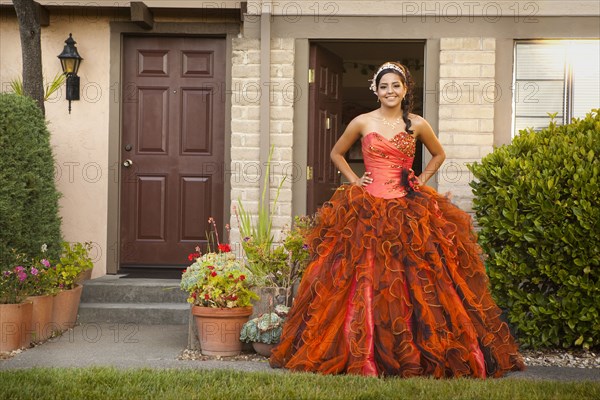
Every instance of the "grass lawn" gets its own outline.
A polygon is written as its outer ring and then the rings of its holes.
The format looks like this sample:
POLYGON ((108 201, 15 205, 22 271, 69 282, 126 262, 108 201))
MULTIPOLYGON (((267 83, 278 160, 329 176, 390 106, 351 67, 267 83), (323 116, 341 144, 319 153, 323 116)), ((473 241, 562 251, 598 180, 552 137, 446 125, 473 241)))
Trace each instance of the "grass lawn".
POLYGON ((542 399, 600 399, 600 382, 574 382, 536 381, 520 379, 490 379, 486 380, 466 379, 439 380, 420 378, 405 379, 391 378, 382 379, 353 376, 327 376, 299 373, 261 373, 220 370, 162 370, 140 369, 121 370, 112 368, 57 369, 0 370, 0 399, 99 399, 175 399, 179 400, 196 399, 266 399, 282 400, 287 399, 424 399, 481 399, 488 400, 525 399, 529 400, 542 399))

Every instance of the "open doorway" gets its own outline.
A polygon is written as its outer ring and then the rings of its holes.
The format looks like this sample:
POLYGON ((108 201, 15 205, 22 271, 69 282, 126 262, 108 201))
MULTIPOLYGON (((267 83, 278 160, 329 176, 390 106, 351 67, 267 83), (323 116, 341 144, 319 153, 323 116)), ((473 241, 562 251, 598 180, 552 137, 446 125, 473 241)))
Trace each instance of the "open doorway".
MULTIPOLYGON (((327 200, 343 180, 329 159, 329 152, 350 121, 359 114, 370 111, 378 107, 376 98, 369 89, 371 79, 378 66, 387 61, 398 61, 408 67, 414 81, 413 96, 413 113, 423 116, 425 40, 379 41, 318 40, 310 42, 310 67, 313 75, 309 101, 308 166, 311 177, 308 181, 307 194, 307 213, 312 214, 327 200)), ((361 176, 364 172, 360 142, 357 142, 346 155, 348 163, 357 175, 361 176)), ((420 174, 423 167, 423 146, 418 142, 413 168, 416 174, 420 174)))

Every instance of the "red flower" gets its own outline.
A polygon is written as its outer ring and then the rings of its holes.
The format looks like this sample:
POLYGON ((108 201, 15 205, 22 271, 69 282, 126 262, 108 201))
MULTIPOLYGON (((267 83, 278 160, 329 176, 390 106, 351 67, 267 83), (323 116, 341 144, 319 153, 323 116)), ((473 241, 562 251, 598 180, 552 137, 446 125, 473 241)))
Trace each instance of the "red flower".
POLYGON ((188 256, 188 260, 191 261, 195 260, 196 258, 200 257, 200 254, 197 252, 193 253, 190 253, 188 256))
POLYGON ((233 279, 233 274, 229 274, 228 278, 233 279))
POLYGON ((222 244, 218 244, 218 248, 220 252, 224 252, 224 253, 232 251, 231 250, 231 248, 229 244, 221 243, 222 244))
POLYGON ((209 300, 210 298, 209 294, 205 294, 204 296, 205 300, 209 300))
POLYGON ((195 299, 197 298, 197 295, 195 291, 194 293, 192 293, 191 297, 195 299))
POLYGON ((244 281, 246 277, 244 276, 246 275, 240 275, 239 279, 243 281, 243 279, 244 281))
POLYGON ((212 273, 211 271, 211 276, 213 277, 217 276, 217 274, 214 270, 212 273))
POLYGON ((210 270, 214 270, 214 266, 208 266, 206 267, 210 270))

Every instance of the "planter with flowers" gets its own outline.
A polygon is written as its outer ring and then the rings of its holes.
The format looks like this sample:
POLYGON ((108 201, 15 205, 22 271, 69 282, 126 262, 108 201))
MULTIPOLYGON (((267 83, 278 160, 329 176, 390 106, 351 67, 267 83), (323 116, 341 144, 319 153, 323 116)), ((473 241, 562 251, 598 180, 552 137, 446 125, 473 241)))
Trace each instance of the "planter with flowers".
POLYGON ((251 289, 254 285, 254 278, 250 270, 245 267, 243 260, 238 259, 232 252, 229 245, 219 242, 214 219, 210 218, 209 223, 214 230, 217 251, 202 255, 199 247, 188 257, 194 262, 184 272, 181 279, 181 288, 189 294, 188 302, 192 304, 192 311, 198 330, 198 334, 201 350, 204 355, 219 356, 233 356, 241 353, 242 343, 238 338, 243 324, 247 321, 253 310, 251 301, 259 298, 251 289))
MULTIPOLYGON (((55 285, 54 272, 50 262, 46 257, 39 259, 33 259, 29 262, 23 259, 21 263, 25 265, 31 265, 30 270, 31 276, 28 282, 29 289, 28 292, 29 297, 25 300, 33 303, 32 322, 32 342, 38 342, 43 341, 51 337, 56 328, 52 320, 54 303, 54 295, 58 290, 55 285)), ((47 248, 45 244, 42 247, 42 257, 44 257, 47 248)))
POLYGON ((24 300, 27 298, 29 281, 33 275, 32 274, 30 268, 19 265, 11 269, 2 271, 0 275, 0 352, 9 352, 20 348, 29 347, 31 339, 31 325, 33 309, 33 303, 24 300))
POLYGON ((53 314, 52 321, 59 331, 62 331, 73 327, 76 323, 78 310, 83 287, 76 282, 79 276, 85 271, 93 268, 93 263, 89 255, 92 246, 90 242, 82 243, 73 243, 63 242, 63 251, 59 261, 54 268, 55 284, 59 291, 54 300, 53 314))
POLYGON ((13 254, 12 258, 17 265, 11 269, 3 271, 0 276, 0 325, 1 329, 0 344, 1 351, 8 351, 29 346, 31 341, 39 342, 49 338, 52 333, 52 325, 53 295, 55 288, 54 272, 50 262, 46 257, 47 246, 43 244, 40 257, 31 257, 25 254, 13 254), (20 322, 16 322, 15 318, 19 318, 20 322))

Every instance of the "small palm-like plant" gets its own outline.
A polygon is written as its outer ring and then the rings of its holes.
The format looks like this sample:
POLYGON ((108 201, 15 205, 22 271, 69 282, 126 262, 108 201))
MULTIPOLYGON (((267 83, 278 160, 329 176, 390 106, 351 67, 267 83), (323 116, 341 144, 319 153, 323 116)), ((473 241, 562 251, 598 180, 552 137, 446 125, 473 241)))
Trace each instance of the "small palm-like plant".
MULTIPOLYGON (((47 101, 62 85, 66 79, 66 75, 62 73, 57 73, 52 80, 44 85, 45 86, 44 101, 47 101)), ((10 81, 10 86, 13 92, 18 95, 24 95, 23 82, 21 78, 17 78, 10 81)))
MULTIPOLYGON (((281 189, 287 177, 283 177, 277 189, 276 195, 271 209, 266 201, 266 193, 269 188, 270 166, 274 147, 272 146, 269 153, 263 184, 263 190, 259 204, 258 215, 255 223, 250 213, 244 207, 240 199, 238 199, 239 211, 236 207, 235 211, 241 235, 244 239, 243 248, 246 250, 245 242, 247 242, 248 238, 252 238, 255 247, 260 248, 263 253, 269 253, 273 242, 272 225, 272 216, 276 208, 281 189)), ((250 268, 259 276, 267 273, 259 270, 260 266, 256 265, 251 262, 250 268)))

